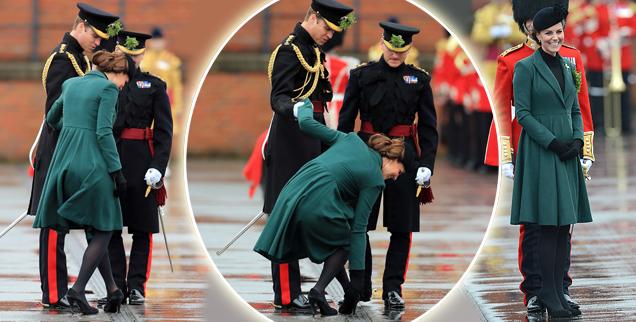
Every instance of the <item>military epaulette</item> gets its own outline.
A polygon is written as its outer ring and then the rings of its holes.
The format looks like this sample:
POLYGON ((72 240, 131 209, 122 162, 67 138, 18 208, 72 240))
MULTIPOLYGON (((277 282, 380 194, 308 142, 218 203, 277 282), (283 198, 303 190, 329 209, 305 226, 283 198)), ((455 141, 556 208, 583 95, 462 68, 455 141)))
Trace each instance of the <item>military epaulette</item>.
POLYGON ((424 69, 420 67, 410 64, 407 64, 407 66, 419 71, 420 71, 430 76, 430 73, 424 69))
POLYGON ((163 87, 167 87, 167 84, 165 80, 164 80, 160 77, 156 75, 152 74, 148 72, 148 76, 154 79, 162 85, 163 87))
POLYGON ((562 44, 562 46, 568 48, 573 49, 578 51, 579 50, 575 47, 571 45, 566 44, 562 44))
POLYGON ((142 71, 142 74, 146 76, 157 80, 165 83, 165 81, 160 77, 151 73, 148 71, 142 71))
POLYGON ((350 70, 350 73, 358 71, 374 65, 378 61, 366 61, 368 62, 363 62, 359 64, 350 70))
POLYGON ((295 36, 293 35, 289 35, 285 41, 284 40, 284 45, 291 45, 291 44, 295 38, 295 36))
POLYGON ((82 71, 74 56, 70 53, 66 51, 67 44, 61 44, 59 49, 57 52, 53 52, 48 58, 45 63, 43 70, 41 79, 46 94, 46 79, 47 79, 50 66, 53 60, 58 53, 66 56, 70 61, 75 71, 79 76, 83 76, 90 71, 90 66, 91 68, 90 62, 86 56, 83 56, 87 67, 85 71, 82 71))
POLYGON ((524 43, 521 43, 506 50, 499 55, 503 57, 523 47, 524 43))

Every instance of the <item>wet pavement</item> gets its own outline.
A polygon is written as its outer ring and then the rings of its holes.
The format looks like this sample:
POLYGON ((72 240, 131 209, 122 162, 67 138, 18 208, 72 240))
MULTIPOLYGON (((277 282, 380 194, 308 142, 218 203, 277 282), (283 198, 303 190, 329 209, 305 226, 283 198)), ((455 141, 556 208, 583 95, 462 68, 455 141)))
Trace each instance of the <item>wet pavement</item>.
MULTIPOLYGON (((481 242, 490 219, 496 188, 496 176, 479 174, 451 167, 441 159, 437 164, 433 184, 435 203, 422 207, 421 218, 421 233, 413 233, 413 244, 409 268, 403 294, 407 304, 406 310, 385 312, 381 296, 381 281, 389 235, 384 229, 370 234, 372 244, 374 269, 373 280, 375 291, 372 301, 360 305, 355 315, 350 317, 339 316, 327 318, 331 321, 356 321, 413 320, 428 310, 442 298, 460 278, 470 263, 481 242)), ((274 321, 307 320, 313 319, 311 315, 282 313, 275 310, 271 303, 273 299, 270 262, 251 250, 265 222, 264 217, 220 257, 214 253, 228 241, 247 223, 258 214, 262 205, 262 197, 259 190, 253 200, 247 197, 248 185, 241 176, 243 162, 228 160, 188 160, 188 184, 194 215, 204 242, 216 266, 236 292, 255 309, 274 321)), ((320 272, 321 267, 306 260, 301 260, 302 289, 305 293, 313 286, 320 272)), ((334 301, 340 300, 344 294, 337 283, 332 283, 327 289, 330 298, 334 301)))
MULTIPOLYGON (((174 171, 167 185, 169 197, 164 218, 171 255, 175 272, 171 272, 162 234, 154 234, 154 246, 151 277, 147 285, 147 304, 140 306, 122 306, 121 314, 107 314, 100 310, 99 314, 90 317, 44 309, 40 302, 41 296, 38 269, 38 237, 39 231, 31 228, 33 217, 28 217, 0 240, 0 321, 78 321, 82 320, 101 321, 197 321, 205 319, 204 310, 210 266, 209 258, 202 247, 192 222, 183 189, 176 189, 184 184, 178 184, 180 171, 174 171)), ((0 165, 0 227, 4 228, 23 212, 28 202, 31 184, 31 179, 27 174, 25 164, 13 165, 0 165)), ((71 282, 75 279, 86 243, 83 232, 75 231, 66 237, 67 265, 71 282)), ((87 297, 89 301, 95 301, 106 293, 101 277, 97 272, 87 286, 87 297)), ((130 245, 130 237, 125 233, 127 249, 130 245)), ((177 169, 177 165, 172 165, 173 170, 177 169)))
MULTIPOLYGON (((575 225, 573 232, 572 261, 570 272, 574 282, 570 289, 571 296, 580 303, 583 314, 577 321, 636 321, 636 230, 636 176, 633 165, 636 160, 636 155, 633 151, 636 146, 636 139, 632 137, 612 140, 598 136, 595 140, 596 161, 591 170, 592 180, 587 182, 588 193, 594 219, 593 223, 575 225)), ((525 308, 522 303, 522 295, 518 288, 521 278, 517 265, 517 254, 519 226, 509 226, 509 215, 512 186, 512 180, 505 180, 502 184, 495 219, 486 244, 470 274, 464 281, 464 286, 488 321, 522 321, 526 319, 525 308)), ((536 320, 536 316, 528 320, 536 320)))

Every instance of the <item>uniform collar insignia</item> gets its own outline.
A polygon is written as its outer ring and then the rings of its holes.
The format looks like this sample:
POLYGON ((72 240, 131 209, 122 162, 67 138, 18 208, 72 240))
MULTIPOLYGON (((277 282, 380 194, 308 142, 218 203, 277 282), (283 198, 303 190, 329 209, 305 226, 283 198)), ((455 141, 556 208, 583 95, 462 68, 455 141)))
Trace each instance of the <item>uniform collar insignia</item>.
POLYGON ((148 81, 136 81, 136 84, 138 88, 149 88, 151 87, 151 83, 148 81))
POLYGON ((404 82, 407 84, 417 84, 418 82, 418 78, 416 76, 410 75, 405 75, 404 77, 403 75, 404 82))

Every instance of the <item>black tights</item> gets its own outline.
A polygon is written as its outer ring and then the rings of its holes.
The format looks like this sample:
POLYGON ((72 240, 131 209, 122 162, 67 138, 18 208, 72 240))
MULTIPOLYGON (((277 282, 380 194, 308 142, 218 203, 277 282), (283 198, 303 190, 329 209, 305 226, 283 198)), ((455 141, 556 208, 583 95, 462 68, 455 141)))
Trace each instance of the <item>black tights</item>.
POLYGON ((340 248, 326 259, 320 276, 314 288, 321 294, 323 294, 326 287, 335 277, 343 287, 345 290, 349 285, 349 280, 344 266, 348 258, 348 252, 344 249, 340 248))
POLYGON ((114 281, 107 251, 110 240, 112 235, 112 231, 104 231, 92 230, 91 234, 87 234, 87 237, 90 236, 87 248, 84 253, 79 273, 76 281, 72 287, 79 295, 84 295, 86 285, 97 267, 105 282, 107 290, 109 294, 117 290, 117 287, 114 281))
POLYGON ((564 291, 563 287, 564 269, 568 257, 567 250, 567 243, 569 236, 569 225, 563 226, 547 226, 541 225, 541 234, 540 245, 542 286, 540 297, 550 311, 569 308, 563 295, 564 291))

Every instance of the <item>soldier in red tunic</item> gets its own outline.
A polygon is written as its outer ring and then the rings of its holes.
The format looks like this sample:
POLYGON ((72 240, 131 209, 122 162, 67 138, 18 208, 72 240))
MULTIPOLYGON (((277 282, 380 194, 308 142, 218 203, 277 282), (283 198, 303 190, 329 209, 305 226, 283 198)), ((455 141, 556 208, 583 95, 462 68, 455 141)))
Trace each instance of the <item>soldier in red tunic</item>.
MULTIPOLYGON (((618 0, 611 1, 606 0, 594 5, 595 13, 588 22, 591 43, 588 52, 588 75, 590 83, 590 99, 595 127, 603 134, 604 120, 604 99, 606 92, 604 74, 610 70, 611 63, 610 59, 612 47, 618 45, 620 49, 621 76, 626 84, 633 65, 632 43, 630 39, 636 36, 636 16, 630 1, 618 0), (611 38, 614 32, 618 33, 620 44, 613 44, 611 38)), ((625 134, 631 133, 630 85, 621 94, 621 131, 625 134)))
MULTIPOLYGON (((503 52, 498 59, 494 90, 494 113, 499 126, 496 130, 493 123, 491 127, 485 159, 485 164, 502 167, 502 172, 505 177, 512 178, 514 173, 513 164, 513 158, 517 145, 521 128, 514 116, 514 103, 512 83, 515 63, 531 55, 540 46, 534 41, 529 36, 525 43, 517 45, 503 52), (500 154, 497 153, 498 142, 500 146, 500 154)), ((537 295, 541 288, 541 279, 538 248, 539 226, 531 224, 520 225, 519 254, 519 268, 523 276, 523 280, 520 286, 529 313, 541 312, 545 309, 537 303, 537 295)), ((583 156, 581 162, 585 172, 589 171, 594 160, 593 149, 593 139, 594 133, 587 90, 587 83, 580 53, 575 47, 563 45, 558 53, 563 57, 571 61, 576 67, 576 72, 581 81, 580 90, 578 96, 584 127, 584 141, 583 156)), ((527 1, 513 0, 513 7, 514 17, 522 31, 529 35, 533 33, 532 22, 533 16, 542 8, 558 3, 567 8, 568 0, 527 1)), ((570 298, 568 289, 573 280, 565 273, 564 288, 569 304, 578 308, 578 304, 570 298)), ((565 269, 569 271, 569 258, 565 269)), ((572 246, 568 240, 568 249, 572 246)))

